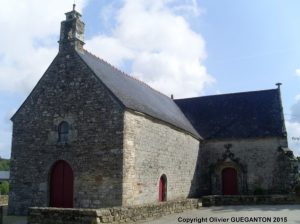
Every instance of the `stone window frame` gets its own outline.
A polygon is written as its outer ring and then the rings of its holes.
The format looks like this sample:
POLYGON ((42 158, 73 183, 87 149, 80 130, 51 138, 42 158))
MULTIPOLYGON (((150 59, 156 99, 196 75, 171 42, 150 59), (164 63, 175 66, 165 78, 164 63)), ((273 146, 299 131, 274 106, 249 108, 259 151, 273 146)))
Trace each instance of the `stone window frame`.
POLYGON ((76 116, 75 116, 72 114, 67 114, 63 116, 56 116, 53 120, 53 127, 51 131, 49 132, 48 137, 47 144, 50 145, 55 145, 58 147, 66 147, 71 146, 72 143, 77 140, 78 132, 76 125, 76 116), (62 122, 64 122, 64 121, 68 123, 69 127, 69 129, 67 141, 61 141, 61 139, 59 135, 59 127, 62 122), (74 126, 75 124, 75 128, 74 126))
POLYGON ((65 144, 69 142, 70 126, 70 125, 67 121, 63 120, 65 121, 61 121, 58 126, 58 143, 60 143, 65 144))

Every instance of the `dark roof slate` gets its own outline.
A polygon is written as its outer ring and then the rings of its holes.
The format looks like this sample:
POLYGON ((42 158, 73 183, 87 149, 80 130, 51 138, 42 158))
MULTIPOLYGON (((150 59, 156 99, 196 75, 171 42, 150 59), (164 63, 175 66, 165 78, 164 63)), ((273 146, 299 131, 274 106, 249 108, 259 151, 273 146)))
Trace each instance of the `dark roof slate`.
POLYGON ((175 100, 175 101, 200 135, 205 139, 221 139, 259 137, 280 136, 284 136, 285 130, 280 95, 280 90, 276 89, 268 90, 218 95, 208 96, 193 98, 175 100))
POLYGON ((82 52, 78 51, 78 54, 94 73, 121 102, 127 108, 144 113, 173 125, 190 133, 195 137, 200 138, 199 134, 193 127, 189 121, 184 115, 180 109, 172 99, 153 89, 144 83, 120 71, 103 60, 98 58, 87 51, 82 52))
POLYGON ((0 171, 0 180, 9 180, 10 174, 10 172, 8 171, 0 171))

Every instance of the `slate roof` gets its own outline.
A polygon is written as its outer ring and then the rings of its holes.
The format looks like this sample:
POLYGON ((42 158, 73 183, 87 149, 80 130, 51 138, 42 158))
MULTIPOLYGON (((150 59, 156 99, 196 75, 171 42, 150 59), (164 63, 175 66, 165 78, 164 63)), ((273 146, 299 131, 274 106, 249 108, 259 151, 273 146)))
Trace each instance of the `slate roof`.
POLYGON ((118 98, 125 107, 151 116, 152 117, 159 119, 173 125, 190 133, 195 137, 200 138, 199 134, 193 127, 189 121, 184 115, 180 109, 172 99, 153 89, 144 83, 122 72, 101 59, 84 50, 83 52, 77 51, 79 55, 82 59, 111 92, 118 98))
POLYGON ((280 90, 276 89, 267 90, 218 95, 182 99, 175 100, 175 101, 200 135, 205 139, 221 139, 258 137, 281 136, 285 136, 285 130, 280 95, 280 90))
POLYGON ((0 180, 9 180, 10 172, 8 171, 0 171, 0 180))

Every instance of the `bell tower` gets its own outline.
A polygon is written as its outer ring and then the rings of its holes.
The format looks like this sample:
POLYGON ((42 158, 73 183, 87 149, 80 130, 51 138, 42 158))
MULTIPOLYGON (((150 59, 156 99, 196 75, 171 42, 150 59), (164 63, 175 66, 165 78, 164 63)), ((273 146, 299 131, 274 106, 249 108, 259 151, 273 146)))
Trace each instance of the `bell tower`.
POLYGON ((75 49, 80 51, 83 50, 84 40, 84 29, 85 25, 81 20, 81 14, 75 10, 76 5, 74 3, 73 6, 73 10, 69 12, 65 13, 66 17, 66 20, 61 22, 61 27, 59 45, 59 51, 67 50, 71 48, 75 49))

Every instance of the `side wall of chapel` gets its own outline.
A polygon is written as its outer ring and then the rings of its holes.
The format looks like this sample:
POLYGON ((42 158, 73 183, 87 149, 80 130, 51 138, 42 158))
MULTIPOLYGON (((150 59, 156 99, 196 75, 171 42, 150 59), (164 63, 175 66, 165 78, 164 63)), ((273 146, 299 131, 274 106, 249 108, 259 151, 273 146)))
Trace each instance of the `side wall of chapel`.
POLYGON ((162 175, 165 175, 167 180, 167 200, 181 199, 186 198, 193 193, 194 189, 192 184, 196 165, 199 148, 199 141, 190 135, 143 114, 126 110, 124 118, 124 157, 123 168, 124 172, 123 183, 123 205, 136 205, 157 202, 159 193, 159 180, 162 175))

